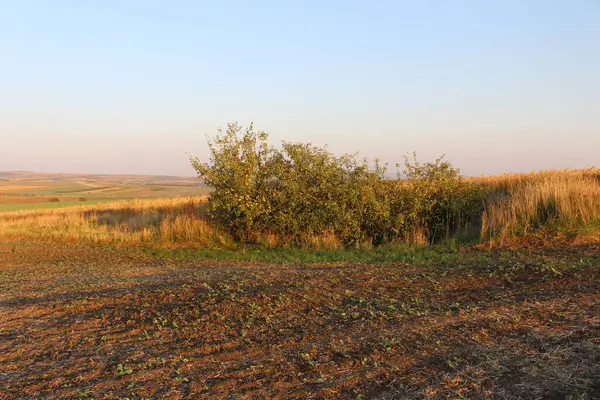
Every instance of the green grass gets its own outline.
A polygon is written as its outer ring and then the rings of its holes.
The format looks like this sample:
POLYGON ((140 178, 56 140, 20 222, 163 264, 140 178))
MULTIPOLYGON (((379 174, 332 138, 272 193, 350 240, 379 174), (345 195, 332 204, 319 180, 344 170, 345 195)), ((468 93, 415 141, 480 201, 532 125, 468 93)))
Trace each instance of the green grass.
POLYGON ((210 188, 202 186, 192 186, 173 184, 164 184, 123 183, 110 181, 104 182, 96 181, 92 187, 79 182, 67 179, 53 180, 5 180, 0 181, 0 188, 8 186, 22 187, 29 186, 41 186, 28 189, 24 188, 5 191, 0 190, 0 195, 13 196, 24 196, 23 204, 17 199, 17 203, 13 204, 14 198, 5 205, 2 196, 0 196, 0 213, 13 211, 55 209, 83 205, 89 205, 114 202, 124 200, 192 196, 202 195, 210 192, 210 188), (49 202, 48 197, 58 197, 61 202, 49 202), (31 203, 32 198, 43 197, 35 203, 31 203), (86 201, 79 201, 78 197, 84 197, 86 201))
POLYGON ((12 204, 0 204, 0 213, 5 212, 16 211, 41 209, 53 209, 85 205, 90 205, 102 203, 107 203, 115 201, 113 200, 101 199, 97 200, 95 199, 85 201, 73 201, 51 202, 34 203, 12 204))
POLYGON ((568 271, 583 271, 589 268, 598 268, 600 264, 600 255, 584 255, 573 258, 573 254, 568 252, 552 254, 545 254, 544 249, 521 251, 515 249, 500 251, 467 248, 459 249, 441 245, 423 246, 392 245, 370 250, 342 250, 322 251, 294 248, 265 249, 251 247, 227 249, 140 249, 141 252, 166 260, 221 260, 235 262, 248 262, 260 264, 283 265, 316 265, 321 264, 338 265, 359 265, 365 268, 375 268, 395 266, 402 268, 433 268, 444 275, 449 274, 470 276, 474 274, 511 280, 513 278, 524 274, 536 279, 543 279, 557 277, 568 271))
POLYGON ((202 186, 185 186, 174 184, 153 184, 110 182, 95 182, 95 186, 89 186, 85 184, 64 179, 52 181, 34 180, 19 181, 17 180, 4 180, 0 187, 9 185, 20 186, 43 186, 39 188, 10 190, 10 193, 25 195, 50 196, 57 196, 61 197, 72 196, 83 196, 91 198, 118 198, 122 199, 166 197, 191 196, 207 194, 212 190, 210 188, 202 186), (97 191, 103 189, 111 189, 106 191, 97 191))
POLYGON ((172 249, 150 248, 141 251, 154 256, 189 260, 198 259, 213 259, 237 261, 278 263, 286 264, 295 263, 335 263, 339 262, 350 263, 402 263, 453 262, 465 256, 455 248, 441 245, 429 246, 388 245, 373 249, 365 250, 344 249, 334 250, 320 250, 297 248, 275 248, 269 249, 256 246, 240 246, 235 248, 219 249, 202 248, 198 249, 172 249))
POLYGON ((111 189, 118 189, 122 187, 112 186, 99 186, 97 187, 87 187, 79 189, 66 189, 54 190, 53 193, 60 194, 74 194, 85 193, 98 190, 111 189))

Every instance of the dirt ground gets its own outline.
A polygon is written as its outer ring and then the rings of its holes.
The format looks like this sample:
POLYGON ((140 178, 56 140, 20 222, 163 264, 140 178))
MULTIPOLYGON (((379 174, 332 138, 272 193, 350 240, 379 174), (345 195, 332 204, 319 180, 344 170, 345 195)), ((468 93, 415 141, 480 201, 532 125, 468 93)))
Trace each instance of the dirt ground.
POLYGON ((22 243, 1 243, 0 248, 0 399, 188 399, 202 398, 219 399, 436 399, 459 398, 482 399, 600 399, 600 258, 597 245, 529 249, 507 252, 466 252, 463 257, 393 265, 372 264, 256 265, 238 262, 180 260, 152 257, 139 251, 22 243))

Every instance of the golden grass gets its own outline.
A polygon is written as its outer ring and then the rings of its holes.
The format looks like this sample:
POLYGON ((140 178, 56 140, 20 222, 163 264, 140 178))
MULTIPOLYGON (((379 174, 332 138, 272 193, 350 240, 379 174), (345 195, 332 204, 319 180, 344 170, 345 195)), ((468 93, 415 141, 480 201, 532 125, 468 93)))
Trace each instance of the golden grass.
POLYGON ((95 182, 77 181, 76 182, 77 184, 85 186, 94 188, 101 187, 103 184, 95 182))
POLYGON ((113 203, 45 210, 35 210, 8 212, 0 215, 0 237, 16 239, 26 239, 65 242, 80 242, 94 244, 121 244, 130 246, 147 244, 162 245, 192 244, 207 247, 220 247, 231 243, 230 236, 210 224, 205 217, 204 212, 207 196, 166 199, 123 201, 113 203))
MULTIPOLYGON (((87 205, 58 209, 18 211, 0 214, 0 238, 133 246, 175 246, 222 247, 235 245, 231 236, 221 229, 211 224, 206 218, 207 196, 195 197, 125 201, 105 204, 87 205)), ((501 244, 509 240, 532 234, 554 235, 559 234, 570 235, 595 234, 600 224, 600 169, 549 171, 470 178, 474 182, 484 187, 488 193, 483 209, 480 225, 467 227, 473 232, 480 232, 482 241, 501 244)), ((318 237, 302 238, 300 245, 310 248, 335 250, 343 246, 333 234, 324 234, 318 237)), ((254 240, 259 244, 266 247, 288 246, 294 244, 289 240, 273 235, 262 235, 254 240)))
POLYGON ((593 180, 600 181, 600 168, 588 168, 590 169, 572 170, 568 169, 562 170, 535 171, 527 173, 516 173, 475 177, 467 178, 471 181, 482 184, 491 189, 498 191, 509 191, 520 188, 525 184, 536 182, 552 182, 561 181, 566 179, 573 180, 593 180))
POLYGON ((564 170, 536 172, 525 174, 512 174, 475 178, 472 180, 485 186, 489 191, 482 218, 481 234, 483 239, 502 242, 509 238, 515 238, 537 232, 556 234, 576 235, 594 230, 600 223, 600 169, 588 169, 584 170, 564 170))

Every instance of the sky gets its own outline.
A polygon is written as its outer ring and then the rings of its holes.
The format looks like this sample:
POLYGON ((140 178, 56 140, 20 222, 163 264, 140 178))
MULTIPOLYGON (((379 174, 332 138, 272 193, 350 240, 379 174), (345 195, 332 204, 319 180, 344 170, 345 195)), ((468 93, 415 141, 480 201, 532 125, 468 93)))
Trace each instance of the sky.
POLYGON ((250 123, 270 133, 272 142, 311 142, 338 154, 359 152, 361 157, 376 157, 393 165, 413 150, 425 162, 443 154, 466 175, 474 175, 561 168, 600 167, 600 2, 596 0, 449 0, 427 1, 377 0, 284 0, 154 1, 114 0, 92 1, 0 0, 0 170, 94 173, 126 173, 176 175, 195 175, 188 161, 189 155, 208 158, 206 139, 229 122, 250 123))

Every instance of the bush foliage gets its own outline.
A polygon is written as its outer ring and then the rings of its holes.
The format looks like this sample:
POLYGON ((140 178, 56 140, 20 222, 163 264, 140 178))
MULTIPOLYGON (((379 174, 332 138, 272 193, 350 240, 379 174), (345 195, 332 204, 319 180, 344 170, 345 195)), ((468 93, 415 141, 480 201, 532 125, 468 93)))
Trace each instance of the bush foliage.
POLYGON ((207 164, 192 156, 191 161, 199 176, 208 185, 214 188, 209 201, 209 215, 217 222, 225 227, 241 242, 255 242, 267 236, 273 236, 287 241, 304 242, 309 238, 329 236, 348 246, 356 246, 389 242, 432 242, 451 237, 480 222, 484 193, 479 187, 462 179, 458 170, 442 158, 430 163, 419 164, 415 156, 405 159, 405 171, 394 180, 386 178, 386 167, 377 160, 370 164, 367 160, 358 160, 355 155, 335 156, 326 149, 303 143, 283 142, 279 149, 269 145, 267 133, 253 129, 253 124, 245 128, 235 123, 230 124, 209 142, 211 157, 207 164))

